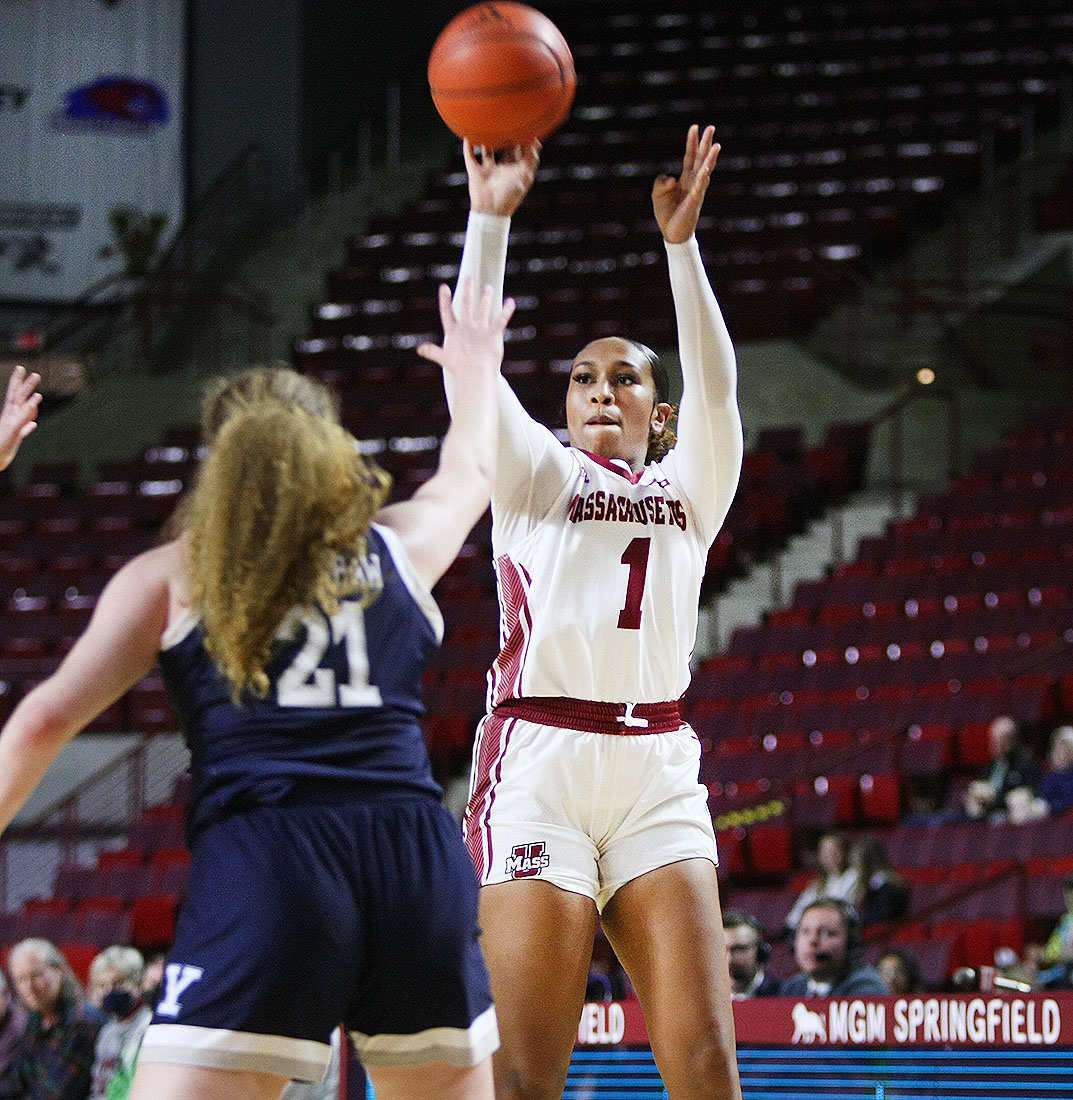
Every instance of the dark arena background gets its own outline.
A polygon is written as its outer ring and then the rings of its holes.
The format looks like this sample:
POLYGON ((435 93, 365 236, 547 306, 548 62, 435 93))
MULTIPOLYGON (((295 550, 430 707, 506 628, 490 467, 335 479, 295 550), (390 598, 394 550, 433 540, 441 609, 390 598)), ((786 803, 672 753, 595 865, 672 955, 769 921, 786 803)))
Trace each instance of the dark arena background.
MULTIPOLYGON (((902 998, 807 1002, 763 1001, 736 1004, 744 1096, 1022 1099, 1073 1095, 1069 966, 1037 961, 1067 906, 1061 883, 1073 870, 1070 805, 1028 798, 996 815, 966 818, 965 791, 991 764, 990 722, 1009 715, 1046 776, 1055 731, 1073 723, 1073 17, 1068 0, 790 0, 706 6, 674 1, 549 0, 542 5, 570 42, 579 80, 572 113, 544 146, 537 182, 512 223, 507 289, 517 300, 503 369, 528 409, 557 426, 572 355, 592 337, 625 331, 675 361, 675 325, 649 190, 656 173, 674 170, 687 125, 713 123, 722 148, 696 235, 738 351, 746 452, 739 493, 708 557, 691 685, 681 705, 705 746, 701 772, 720 846, 721 903, 755 915, 773 943, 769 969, 782 979, 797 970, 782 925, 795 898, 814 875, 820 835, 876 836, 909 894, 903 914, 865 925, 864 958, 898 947, 917 963, 920 989, 902 998), (954 986, 965 971, 992 988, 954 986)), ((431 473, 448 418, 439 372, 413 349, 438 333, 437 284, 455 279, 468 204, 462 155, 429 98, 424 66, 437 32, 464 4, 341 3, 0 0, 0 362, 42 372, 41 424, 0 480, 0 719, 63 658, 115 569, 157 540, 198 465, 197 397, 206 378, 256 362, 285 361, 337 390, 346 426, 407 495, 431 473)), ((189 762, 168 697, 154 672, 71 742, 0 844, 0 948, 32 935, 57 942, 80 976, 109 943, 166 951, 190 873, 182 826, 189 762)), ((499 628, 486 519, 436 590, 447 635, 425 682, 429 752, 451 808, 458 812, 499 628)), ((567 1097, 662 1097, 636 999, 601 933, 567 1097)))

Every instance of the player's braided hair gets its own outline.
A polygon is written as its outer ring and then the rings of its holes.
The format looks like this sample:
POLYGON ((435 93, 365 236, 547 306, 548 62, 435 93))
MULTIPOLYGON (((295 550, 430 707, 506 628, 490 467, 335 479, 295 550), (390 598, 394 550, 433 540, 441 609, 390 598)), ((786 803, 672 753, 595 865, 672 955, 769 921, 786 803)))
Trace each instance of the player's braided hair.
POLYGON ((180 518, 187 538, 193 607, 203 622, 207 649, 231 684, 236 701, 244 691, 262 697, 269 687, 265 669, 277 629, 292 607, 318 604, 330 615, 345 594, 367 598, 359 571, 339 566, 363 554, 369 524, 390 490, 390 477, 359 455, 352 438, 340 425, 328 389, 288 368, 254 368, 210 387, 203 407, 202 428, 210 448, 180 518))

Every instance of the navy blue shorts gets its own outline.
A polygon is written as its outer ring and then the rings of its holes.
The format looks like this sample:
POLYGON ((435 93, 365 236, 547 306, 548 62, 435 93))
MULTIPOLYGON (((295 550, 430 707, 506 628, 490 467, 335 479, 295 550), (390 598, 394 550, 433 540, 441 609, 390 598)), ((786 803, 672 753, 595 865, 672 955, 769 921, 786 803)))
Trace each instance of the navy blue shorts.
POLYGON ((339 1023, 351 1031, 361 1059, 369 1065, 478 1064, 499 1045, 488 977, 478 943, 477 883, 456 822, 438 802, 424 798, 395 798, 355 804, 267 806, 229 818, 204 830, 193 845, 189 898, 181 912, 165 972, 164 991, 140 1052, 143 1060, 266 1072, 304 1080, 319 1080, 329 1059, 329 1035, 339 1023))

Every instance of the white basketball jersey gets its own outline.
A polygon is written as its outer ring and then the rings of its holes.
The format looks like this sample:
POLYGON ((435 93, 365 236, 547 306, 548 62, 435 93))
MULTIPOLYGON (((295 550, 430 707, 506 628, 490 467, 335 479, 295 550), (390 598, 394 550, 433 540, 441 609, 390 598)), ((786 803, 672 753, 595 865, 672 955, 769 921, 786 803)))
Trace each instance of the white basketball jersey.
MULTIPOLYGON (((651 465, 635 476, 625 464, 610 463, 570 448, 561 492, 546 515, 526 515, 493 501, 493 549, 501 608, 501 650, 490 675, 491 704, 513 697, 556 696, 611 702, 657 702, 677 699, 687 688, 698 617, 697 596, 707 555, 707 539, 698 531, 692 508, 661 465, 651 465)), ((549 432, 549 446, 562 448, 549 432)))
MULTIPOLYGON (((492 543, 499 588, 501 651, 489 676, 491 706, 511 697, 549 696, 618 703, 671 702, 681 697, 689 683, 689 662, 696 639, 699 593, 708 549, 724 519, 736 489, 741 466, 742 432, 736 401, 736 367, 733 347, 705 272, 695 237, 666 247, 678 326, 683 392, 677 428, 678 444, 663 460, 634 475, 626 463, 608 462, 561 444, 553 433, 528 415, 504 379, 500 380, 500 423, 492 543)), ((460 274, 501 297, 509 221, 492 215, 470 214, 460 274)))

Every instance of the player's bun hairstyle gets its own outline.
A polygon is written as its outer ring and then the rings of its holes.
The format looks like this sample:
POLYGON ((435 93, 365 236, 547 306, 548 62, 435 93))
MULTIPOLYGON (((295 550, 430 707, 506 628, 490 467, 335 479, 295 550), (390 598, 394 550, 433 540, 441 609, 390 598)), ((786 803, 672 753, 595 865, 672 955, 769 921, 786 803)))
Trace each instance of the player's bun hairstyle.
POLYGON ((263 698, 270 684, 264 671, 276 632, 291 608, 317 604, 331 615, 344 595, 370 599, 358 572, 344 565, 363 555, 369 523, 388 495, 391 478, 360 455, 351 436, 340 426, 333 396, 324 386, 290 369, 260 367, 213 383, 206 392, 202 415, 203 436, 210 446, 192 492, 183 505, 179 524, 187 537, 193 610, 202 618, 206 647, 230 683, 236 702, 245 691, 263 698))
MULTIPOLYGON (((666 368, 655 351, 638 340, 626 339, 643 354, 649 363, 653 378, 657 404, 663 402, 670 403, 670 379, 666 368)), ((645 460, 647 464, 661 460, 676 444, 676 434, 675 427, 678 409, 672 403, 672 410, 661 432, 651 434, 645 460)))

